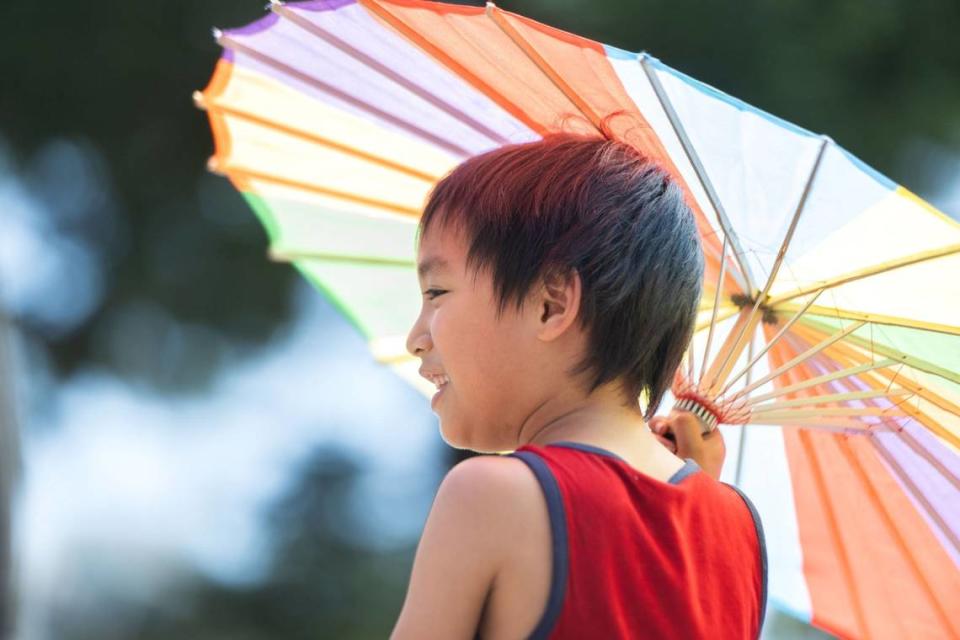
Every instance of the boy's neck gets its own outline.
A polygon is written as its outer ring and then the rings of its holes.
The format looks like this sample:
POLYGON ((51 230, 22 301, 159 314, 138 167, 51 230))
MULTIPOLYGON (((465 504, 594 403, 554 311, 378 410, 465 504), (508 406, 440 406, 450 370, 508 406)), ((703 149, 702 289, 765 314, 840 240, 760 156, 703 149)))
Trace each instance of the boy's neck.
POLYGON ((525 422, 519 433, 517 448, 525 444, 544 446, 557 442, 575 442, 593 446, 614 453, 633 467, 648 475, 666 482, 685 462, 660 444, 644 420, 640 408, 626 407, 616 401, 599 402, 593 399, 589 402, 577 403, 562 410, 557 406, 549 407, 547 402, 525 422))
POLYGON ((643 439, 641 434, 650 435, 639 406, 624 406, 616 389, 605 385, 587 397, 573 397, 557 394, 539 406, 521 426, 517 435, 517 447, 527 444, 543 446, 552 442, 571 441, 598 445, 618 443, 628 445, 643 439))

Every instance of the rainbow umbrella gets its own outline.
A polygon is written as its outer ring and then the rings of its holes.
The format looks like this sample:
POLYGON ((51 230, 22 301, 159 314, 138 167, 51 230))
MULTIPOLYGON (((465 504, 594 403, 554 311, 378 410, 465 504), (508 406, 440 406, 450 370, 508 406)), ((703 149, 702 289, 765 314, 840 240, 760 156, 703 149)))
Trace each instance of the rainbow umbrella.
POLYGON ((213 32, 224 52, 197 104, 208 112, 216 147, 209 168, 230 178, 267 229, 272 259, 289 261, 332 301, 368 340, 373 355, 426 394, 433 391, 403 346, 419 308, 414 235, 423 200, 433 184, 461 160, 504 144, 532 141, 561 128, 597 135, 602 121, 609 118, 610 132, 662 164, 684 188, 696 215, 706 256, 704 292, 697 332, 674 386, 675 398, 722 425, 730 452, 724 474, 757 504, 767 530, 770 603, 844 638, 960 638, 960 396, 960 225, 870 168, 829 139, 781 120, 686 76, 645 53, 634 54, 561 31, 495 7, 478 8, 411 0, 330 0, 271 5, 269 15, 243 28, 213 32))

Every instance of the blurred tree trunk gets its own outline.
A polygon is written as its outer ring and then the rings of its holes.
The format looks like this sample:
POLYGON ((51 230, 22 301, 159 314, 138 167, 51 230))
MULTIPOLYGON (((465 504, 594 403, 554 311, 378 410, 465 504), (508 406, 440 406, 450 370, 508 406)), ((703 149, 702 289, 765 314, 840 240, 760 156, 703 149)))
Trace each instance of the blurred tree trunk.
POLYGON ((5 314, 0 310, 0 638, 6 639, 13 636, 15 627, 15 611, 16 607, 14 570, 12 558, 12 501, 15 485, 19 477, 20 460, 19 451, 19 440, 14 403, 15 391, 12 351, 13 325, 5 314))

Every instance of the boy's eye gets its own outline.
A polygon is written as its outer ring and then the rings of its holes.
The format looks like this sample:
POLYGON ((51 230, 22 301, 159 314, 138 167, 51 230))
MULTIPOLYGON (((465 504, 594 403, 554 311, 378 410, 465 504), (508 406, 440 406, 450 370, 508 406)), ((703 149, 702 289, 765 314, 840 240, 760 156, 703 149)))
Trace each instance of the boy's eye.
POLYGON ((428 296, 431 301, 436 297, 446 292, 444 290, 436 289, 429 289, 424 291, 424 295, 428 296))

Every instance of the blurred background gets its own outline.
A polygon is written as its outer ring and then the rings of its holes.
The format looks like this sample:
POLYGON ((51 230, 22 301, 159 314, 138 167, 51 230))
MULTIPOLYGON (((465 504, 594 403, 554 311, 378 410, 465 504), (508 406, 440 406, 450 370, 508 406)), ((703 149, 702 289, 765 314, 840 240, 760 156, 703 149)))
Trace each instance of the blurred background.
MULTIPOLYGON (((0 9, 0 243, 0 636, 26 640, 159 638, 386 638, 402 603, 415 545, 438 483, 458 455, 441 441, 428 401, 372 360, 361 337, 288 266, 267 262, 265 232, 227 180, 204 169, 213 146, 206 115, 194 108, 190 93, 205 86, 219 54, 209 28, 240 26, 262 16, 264 0, 5 3, 0 9)), ((956 218, 960 213, 960 4, 955 0, 804 1, 584 0, 502 1, 499 6, 628 50, 647 50, 665 63, 810 130, 826 133, 860 158, 956 218)), ((772 609, 764 631, 767 638, 828 637, 772 609)))

